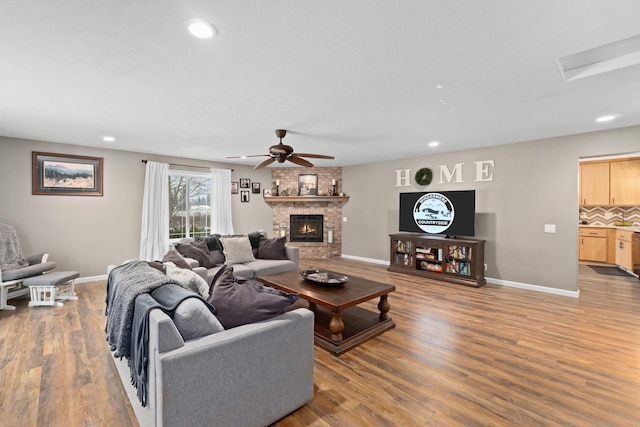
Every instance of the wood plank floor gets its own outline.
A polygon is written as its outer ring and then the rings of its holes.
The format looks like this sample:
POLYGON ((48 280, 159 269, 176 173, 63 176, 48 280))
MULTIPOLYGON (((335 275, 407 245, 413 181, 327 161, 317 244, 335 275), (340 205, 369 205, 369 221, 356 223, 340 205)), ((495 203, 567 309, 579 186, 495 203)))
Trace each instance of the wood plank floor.
MULTIPOLYGON (((315 347, 315 393, 313 401, 274 425, 278 427, 309 426, 493 426, 512 425, 535 426, 640 426, 640 281, 636 278, 598 275, 585 265, 580 266, 580 298, 570 298, 492 285, 477 289, 388 272, 383 266, 336 258, 329 261, 302 261, 302 269, 317 266, 396 285, 397 291, 389 295, 390 313, 397 327, 338 357, 315 347)), ((27 307, 28 299, 12 299, 18 310, 0 312, 0 426, 133 426, 138 425, 119 383, 104 337, 104 281, 77 285, 79 300, 65 303, 64 307, 27 307)), ((375 311, 374 301, 361 305, 375 311)))

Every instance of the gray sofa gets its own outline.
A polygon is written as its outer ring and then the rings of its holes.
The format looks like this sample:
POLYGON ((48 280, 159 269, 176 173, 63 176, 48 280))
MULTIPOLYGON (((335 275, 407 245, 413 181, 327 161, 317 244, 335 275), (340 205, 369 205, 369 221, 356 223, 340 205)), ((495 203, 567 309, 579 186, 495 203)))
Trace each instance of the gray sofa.
POLYGON ((305 404, 313 398, 313 313, 306 309, 293 310, 264 321, 237 327, 185 342, 171 319, 162 310, 154 309, 149 314, 148 380, 147 407, 142 406, 132 385, 127 360, 114 358, 118 373, 141 426, 228 426, 259 427, 269 425, 305 404))
MULTIPOLYGON (((234 270, 234 275, 249 279, 254 279, 261 276, 279 273, 297 269, 299 268, 299 248, 295 246, 285 245, 286 255, 288 259, 284 260, 276 259, 257 259, 243 263, 231 264, 234 270)), ((207 281, 207 283, 211 283, 212 279, 222 266, 222 263, 210 268, 205 268, 201 266, 197 260, 187 257, 183 257, 191 267, 191 268, 207 281)), ((180 244, 189 244, 195 241, 191 238, 185 238, 180 240, 180 244)))

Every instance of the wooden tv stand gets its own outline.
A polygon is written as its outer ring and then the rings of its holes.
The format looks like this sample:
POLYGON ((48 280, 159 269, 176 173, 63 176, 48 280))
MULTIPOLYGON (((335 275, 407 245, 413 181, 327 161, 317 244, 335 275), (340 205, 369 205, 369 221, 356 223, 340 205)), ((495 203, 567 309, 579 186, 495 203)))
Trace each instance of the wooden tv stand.
POLYGON ((422 234, 400 233, 390 235, 390 264, 388 271, 404 273, 461 284, 479 287, 486 283, 484 276, 484 248, 485 240, 466 238, 448 238, 422 234))

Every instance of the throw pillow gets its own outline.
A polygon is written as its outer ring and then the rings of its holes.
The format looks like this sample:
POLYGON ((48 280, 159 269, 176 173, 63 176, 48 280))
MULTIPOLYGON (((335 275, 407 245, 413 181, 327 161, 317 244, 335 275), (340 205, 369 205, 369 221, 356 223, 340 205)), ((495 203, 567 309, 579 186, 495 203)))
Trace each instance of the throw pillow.
POLYGON ((255 231, 257 232, 252 232, 247 234, 247 238, 248 237, 250 242, 253 249, 257 249, 259 245, 259 240, 262 235, 260 231, 255 231))
POLYGON ((179 304, 175 311, 173 318, 173 322, 185 341, 223 331, 224 329, 219 320, 211 313, 210 309, 206 306, 202 300, 195 298, 187 298, 179 304))
POLYGON ((147 261, 147 264, 151 267, 158 270, 164 274, 165 272, 165 268, 163 263, 159 261, 147 261))
POLYGON ((286 237, 275 238, 273 239, 269 239, 262 237, 259 242, 258 254, 257 258, 262 259, 266 259, 287 260, 286 249, 285 247, 286 237))
POLYGON ((190 270, 192 269, 189 265, 175 249, 172 249, 163 256, 162 261, 163 263, 170 262, 174 263, 177 267, 190 270))
POLYGON ((195 237, 196 242, 201 240, 206 242, 208 248, 211 253, 215 250, 222 250, 222 245, 219 239, 221 235, 217 234, 211 234, 213 235, 202 237, 195 237))
POLYGON ((280 314, 288 307, 299 299, 299 294, 291 294, 265 286, 255 281, 234 277, 232 267, 226 265, 215 275, 208 300, 216 309, 216 316, 225 329, 265 320, 280 314))
POLYGON ((220 264, 224 264, 225 260, 225 259, 224 255, 222 251, 217 249, 210 252, 210 256, 211 262, 212 262, 216 265, 220 264))
POLYGON ((191 270, 184 269, 177 267, 173 262, 167 262, 165 265, 165 273, 168 277, 205 298, 209 297, 209 287, 206 281, 198 274, 191 270))
POLYGON ((252 250, 250 242, 247 236, 242 237, 222 237, 221 240, 224 248, 225 264, 229 265, 232 264, 238 264, 255 260, 252 250))
POLYGON ((233 271, 233 267, 225 264, 217 271, 213 278, 211 282, 208 299, 209 302, 211 300, 211 296, 214 289, 220 282, 229 278, 233 279, 234 276, 233 271))
POLYGON ((180 254, 186 257, 194 259, 203 267, 208 268, 215 266, 215 263, 213 263, 210 256, 210 252, 205 241, 202 240, 200 241, 188 244, 177 244, 176 249, 180 254))

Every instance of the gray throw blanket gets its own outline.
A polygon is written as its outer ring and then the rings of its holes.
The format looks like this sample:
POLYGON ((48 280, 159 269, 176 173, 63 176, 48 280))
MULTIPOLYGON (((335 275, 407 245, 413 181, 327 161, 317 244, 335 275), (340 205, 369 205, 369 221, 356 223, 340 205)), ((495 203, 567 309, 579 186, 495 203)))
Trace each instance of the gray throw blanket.
POLYGON ((149 326, 149 312, 154 309, 160 309, 173 318, 175 311, 182 301, 189 298, 198 298, 208 307, 212 314, 216 313, 214 307, 198 294, 174 284, 167 284, 154 290, 151 294, 145 293, 138 296, 135 300, 135 306, 131 336, 132 340, 131 351, 131 356, 128 360, 132 383, 137 390, 137 395, 144 408, 147 404, 148 375, 147 377, 149 326))
POLYGON ((131 331, 133 319, 135 299, 138 295, 150 292, 166 283, 177 283, 161 272, 151 267, 145 261, 133 261, 115 268, 110 272, 107 282, 106 309, 107 320, 105 330, 107 340, 114 357, 131 357, 131 331))
POLYGON ((20 244, 15 229, 11 226, 7 224, 0 224, 0 269, 5 270, 11 270, 28 266, 29 262, 24 258, 20 244))

